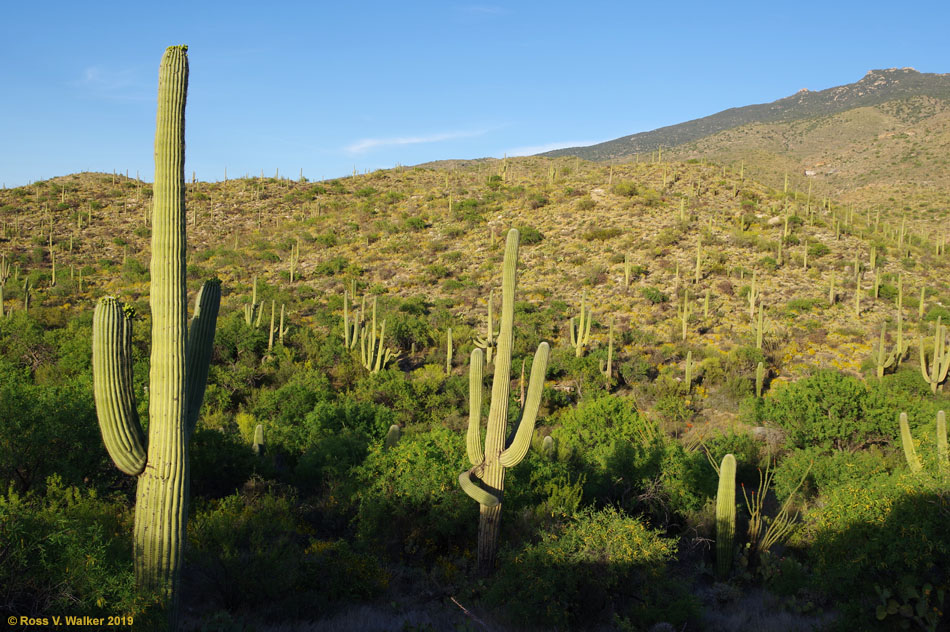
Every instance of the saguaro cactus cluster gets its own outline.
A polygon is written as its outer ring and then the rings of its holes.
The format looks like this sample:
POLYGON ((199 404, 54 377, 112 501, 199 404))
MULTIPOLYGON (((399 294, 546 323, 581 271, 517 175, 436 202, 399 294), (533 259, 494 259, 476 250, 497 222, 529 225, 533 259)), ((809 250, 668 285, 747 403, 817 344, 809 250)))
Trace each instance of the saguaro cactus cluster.
POLYGON ((482 450, 480 426, 482 396, 483 350, 478 348, 472 351, 470 361, 470 407, 467 440, 467 455, 473 467, 460 475, 459 480, 462 489, 480 504, 480 519, 478 537, 478 569, 481 574, 490 573, 495 564, 506 468, 515 466, 523 459, 529 449, 539 407, 549 355, 549 345, 544 341, 538 346, 531 369, 527 397, 521 411, 517 429, 506 441, 507 434, 511 359, 513 338, 514 300, 519 239, 518 231, 513 229, 508 232, 503 268, 503 294, 500 330, 498 337, 485 446, 482 450))
POLYGON ((134 533, 135 572, 139 587, 163 594, 173 630, 177 620, 178 592, 187 513, 189 472, 188 443, 197 421, 205 389, 220 298, 220 281, 207 281, 199 292, 191 328, 187 331, 184 157, 184 116, 188 75, 187 46, 172 46, 165 51, 160 67, 156 138, 150 300, 152 323, 149 392, 149 430, 147 444, 136 411, 132 390, 131 312, 113 297, 101 299, 95 310, 93 329, 93 374, 97 413, 104 442, 113 461, 124 472, 138 477, 134 533))

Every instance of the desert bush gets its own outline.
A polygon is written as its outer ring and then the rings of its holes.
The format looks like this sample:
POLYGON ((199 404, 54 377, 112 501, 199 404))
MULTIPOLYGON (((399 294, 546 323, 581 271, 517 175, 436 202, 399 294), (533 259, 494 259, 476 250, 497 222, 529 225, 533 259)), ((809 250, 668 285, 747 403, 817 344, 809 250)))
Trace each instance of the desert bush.
POLYGON ((799 448, 816 445, 829 449, 852 449, 869 441, 878 441, 894 435, 895 411, 877 398, 871 397, 865 384, 857 378, 832 370, 821 370, 813 375, 775 389, 765 399, 760 414, 763 420, 769 420, 784 428, 789 445, 799 448))
POLYGON ((673 581, 666 568, 676 553, 675 543, 647 527, 641 519, 627 516, 612 507, 597 511, 590 509, 581 511, 575 519, 559 528, 543 532, 538 542, 502 551, 498 571, 488 593, 488 601, 505 607, 509 617, 519 625, 584 627, 613 621, 615 617, 629 618, 644 626, 661 621, 682 624, 696 611, 696 605, 684 589, 673 581), (526 584, 533 587, 530 591, 521 590, 526 584))
POLYGON ((142 616, 154 601, 147 595, 137 595, 133 575, 131 532, 132 512, 125 502, 101 499, 93 492, 82 492, 77 487, 66 487, 57 475, 45 481, 46 492, 43 498, 34 494, 20 495, 12 490, 0 495, 0 600, 6 614, 45 617, 53 613, 79 612, 100 617, 121 613, 133 617, 140 626, 143 622, 142 616))
POLYGON ((422 432, 406 432, 395 446, 387 450, 380 445, 372 445, 364 462, 354 470, 353 477, 359 483, 354 496, 355 514, 354 522, 360 539, 369 544, 381 547, 390 556, 424 562, 453 551, 469 550, 474 547, 479 506, 460 490, 457 483, 458 475, 469 466, 465 458, 465 440, 463 435, 441 427, 422 432))
POLYGON ((270 619, 282 619, 318 615, 339 602, 374 597, 388 584, 388 575, 370 555, 356 553, 346 542, 314 539, 298 514, 295 499, 283 491, 265 488, 232 495, 197 507, 188 529, 190 547, 186 550, 187 559, 202 582, 202 586, 217 604, 232 611, 253 610, 257 615, 270 619))

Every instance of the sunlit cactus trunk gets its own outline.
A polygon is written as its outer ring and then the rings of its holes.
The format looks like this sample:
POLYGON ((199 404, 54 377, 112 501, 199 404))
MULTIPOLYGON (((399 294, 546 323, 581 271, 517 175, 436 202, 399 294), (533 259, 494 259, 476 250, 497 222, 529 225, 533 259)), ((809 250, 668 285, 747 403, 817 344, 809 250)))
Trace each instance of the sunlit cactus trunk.
POLYGON ((184 116, 188 75, 187 47, 168 47, 160 65, 156 138, 150 300, 152 323, 149 392, 149 428, 146 451, 132 393, 131 372, 131 315, 112 297, 99 300, 93 322, 93 368, 97 413, 104 441, 112 459, 123 472, 138 476, 134 533, 134 560, 138 587, 163 596, 172 630, 176 627, 189 486, 188 442, 196 424, 205 389, 220 298, 220 283, 216 280, 206 282, 199 293, 190 332, 187 328, 185 261, 186 253, 184 187, 184 116))

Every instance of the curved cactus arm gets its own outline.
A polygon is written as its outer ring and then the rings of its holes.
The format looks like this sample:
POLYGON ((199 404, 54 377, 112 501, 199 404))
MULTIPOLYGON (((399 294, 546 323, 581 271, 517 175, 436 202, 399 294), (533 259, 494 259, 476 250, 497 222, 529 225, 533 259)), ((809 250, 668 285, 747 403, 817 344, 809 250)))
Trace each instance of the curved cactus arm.
POLYGON ((936 436, 938 463, 938 468, 945 475, 950 467, 950 460, 948 460, 948 444, 945 411, 941 410, 937 414, 936 428, 937 438, 936 436))
POLYGON ((500 498, 479 486, 473 478, 475 468, 462 472, 459 477, 459 482, 461 487, 465 493, 485 507, 494 507, 500 504, 500 498))
POLYGON ((93 353, 92 361, 95 405, 100 428, 104 443, 110 456, 117 467, 126 474, 136 476, 144 470, 147 461, 146 440, 138 416, 132 388, 132 372, 131 349, 132 327, 130 318, 119 301, 112 297, 106 297, 99 300, 94 312, 92 345, 93 353))
POLYGON ((527 396, 516 431, 509 438, 506 449, 499 455, 499 462, 505 467, 512 467, 521 462, 530 448, 544 383, 549 355, 549 346, 546 342, 542 342, 537 349, 532 365, 527 396))
POLYGON ((475 349, 471 352, 469 375, 470 379, 469 400, 469 421, 466 441, 468 458, 474 467, 484 462, 484 457, 481 442, 480 422, 481 418, 483 371, 483 350, 475 349))
POLYGON ((912 435, 909 427, 907 413, 901 412, 899 418, 901 441, 905 457, 910 470, 915 473, 919 472, 923 469, 915 449, 912 435))
POLYGON ((221 281, 215 278, 205 281, 196 298, 196 306, 190 326, 186 350, 187 363, 186 400, 187 409, 186 416, 186 437, 190 437, 197 424, 200 408, 203 402, 209 371, 221 294, 221 281))

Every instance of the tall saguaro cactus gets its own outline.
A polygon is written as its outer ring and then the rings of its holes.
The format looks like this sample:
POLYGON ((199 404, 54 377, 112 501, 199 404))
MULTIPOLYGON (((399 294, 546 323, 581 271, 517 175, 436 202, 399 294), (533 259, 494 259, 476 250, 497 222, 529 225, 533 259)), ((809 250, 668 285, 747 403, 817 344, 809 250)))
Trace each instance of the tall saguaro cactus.
POLYGON ((147 444, 138 419, 132 391, 131 315, 114 297, 101 299, 95 310, 93 329, 93 374, 97 413, 104 442, 114 462, 124 472, 138 477, 134 533, 135 570, 138 587, 163 594, 172 630, 177 622, 178 597, 187 512, 189 472, 188 443, 195 428, 205 389, 220 298, 220 281, 207 281, 199 293, 190 331, 187 325, 184 157, 184 116, 188 75, 187 46, 173 46, 166 50, 160 66, 156 137, 150 299, 152 326, 149 391, 149 427, 147 444))
POLYGON ((481 574, 488 574, 494 568, 499 530, 506 468, 515 466, 523 459, 529 449, 539 407, 549 355, 549 345, 544 341, 538 346, 531 369, 528 391, 515 432, 507 438, 511 358, 513 338, 514 304, 519 237, 517 228, 508 232, 503 268, 503 295, 500 331, 498 337, 485 446, 482 450, 480 426, 482 394, 483 352, 479 347, 472 351, 470 362, 470 407, 467 437, 467 455, 473 467, 460 475, 459 480, 462 489, 480 504, 480 518, 478 536, 478 569, 481 574))

